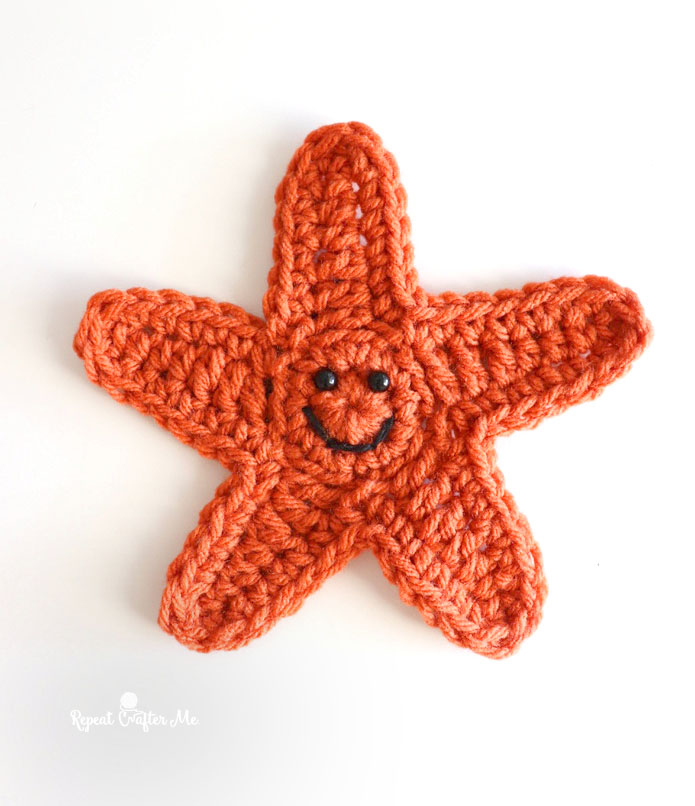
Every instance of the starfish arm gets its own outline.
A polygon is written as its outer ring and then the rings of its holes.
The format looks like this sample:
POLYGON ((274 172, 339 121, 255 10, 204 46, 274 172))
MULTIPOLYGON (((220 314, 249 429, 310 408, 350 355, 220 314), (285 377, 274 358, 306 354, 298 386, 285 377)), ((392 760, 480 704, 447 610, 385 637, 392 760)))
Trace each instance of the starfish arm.
POLYGON ((281 618, 295 612, 309 595, 365 547, 360 524, 339 523, 336 518, 336 493, 311 479, 287 468, 270 458, 262 460, 238 452, 235 458, 235 471, 218 489, 214 498, 202 511, 198 525, 190 534, 181 553, 170 566, 159 616, 159 625, 187 647, 202 652, 237 649, 265 633, 281 618))
POLYGON ((540 552, 533 539, 527 522, 504 487, 503 477, 497 468, 491 439, 480 427, 465 438, 456 438, 457 446, 427 480, 400 496, 374 502, 371 515, 373 525, 371 544, 387 579, 396 585, 404 602, 417 607, 427 624, 438 627, 451 642, 486 656, 500 658, 513 653, 539 622, 546 589, 540 552))
POLYGON ((104 388, 119 402, 128 403, 154 419, 182 441, 193 446, 203 455, 217 459, 228 467, 230 450, 242 446, 252 449, 265 435, 265 398, 263 368, 265 352, 263 321, 232 305, 186 295, 172 290, 156 291, 136 288, 126 291, 108 290, 91 297, 74 341, 74 349, 83 360, 89 379, 104 388))
POLYGON ((528 285, 518 291, 501 291, 493 295, 478 293, 464 295, 446 294, 430 298, 429 335, 445 353, 461 390, 461 400, 457 408, 461 426, 482 414, 488 421, 488 429, 497 434, 535 426, 546 416, 559 413, 575 403, 595 398, 610 383, 628 370, 632 362, 643 352, 651 336, 651 327, 635 294, 605 278, 588 276, 583 278, 562 278, 548 282, 528 285))
POLYGON ((313 333, 338 326, 348 320, 353 328, 359 322, 369 324, 376 318, 392 324, 400 322, 404 310, 412 306, 417 292, 405 191, 400 182, 398 168, 392 155, 385 150, 379 136, 364 124, 353 122, 325 126, 311 133, 295 154, 276 193, 275 238, 268 290, 263 301, 270 339, 280 347, 286 340, 295 345, 313 333))

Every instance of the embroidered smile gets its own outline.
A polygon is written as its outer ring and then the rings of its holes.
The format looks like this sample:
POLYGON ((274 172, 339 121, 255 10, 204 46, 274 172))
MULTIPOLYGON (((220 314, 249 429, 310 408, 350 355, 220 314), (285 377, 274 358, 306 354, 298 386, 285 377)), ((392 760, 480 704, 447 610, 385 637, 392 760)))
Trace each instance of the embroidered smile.
POLYGON ((378 432, 371 442, 354 444, 340 441, 330 436, 310 406, 306 406, 302 410, 306 417, 309 425, 314 432, 324 441, 327 447, 334 451, 340 451, 356 453, 364 453, 373 450, 382 442, 387 438, 394 423, 394 418, 392 415, 384 421, 378 432))

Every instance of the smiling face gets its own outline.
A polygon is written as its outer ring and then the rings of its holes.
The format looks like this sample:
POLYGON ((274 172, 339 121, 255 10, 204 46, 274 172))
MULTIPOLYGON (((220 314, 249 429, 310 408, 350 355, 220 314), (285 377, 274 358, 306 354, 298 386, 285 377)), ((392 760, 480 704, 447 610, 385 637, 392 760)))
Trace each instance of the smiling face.
POLYGON ((274 372, 271 412, 288 438, 287 456, 292 464, 299 467, 316 466, 323 471, 359 476, 384 468, 399 465, 408 451, 419 444, 421 398, 413 385, 413 358, 407 346, 391 344, 381 335, 368 329, 330 330, 309 338, 296 356, 289 360, 280 354, 274 372))
POLYGON ((371 370, 366 378, 360 378, 360 373, 351 372, 340 382, 337 373, 325 366, 314 374, 314 384, 319 391, 335 393, 340 386, 347 387, 344 394, 330 407, 322 406, 327 411, 328 419, 336 420, 340 430, 347 431, 352 441, 339 439, 333 435, 334 429, 327 429, 322 420, 316 413, 315 408, 321 401, 304 407, 303 411, 311 428, 331 450, 352 453, 364 453, 373 450, 387 438, 394 423, 394 416, 386 410, 379 412, 381 407, 370 398, 365 399, 363 386, 365 382, 371 391, 379 395, 387 393, 391 382, 389 376, 384 370, 371 370), (381 412, 383 419, 373 437, 360 436, 358 432, 363 432, 368 422, 376 419, 381 412))

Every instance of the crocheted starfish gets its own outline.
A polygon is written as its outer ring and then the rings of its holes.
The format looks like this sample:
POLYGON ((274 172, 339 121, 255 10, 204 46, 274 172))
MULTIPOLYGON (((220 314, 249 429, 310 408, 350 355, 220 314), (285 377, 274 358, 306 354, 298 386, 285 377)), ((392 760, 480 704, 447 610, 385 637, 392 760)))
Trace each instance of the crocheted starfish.
POLYGON ((651 330, 635 294, 601 277, 564 278, 508 292, 430 295, 417 286, 404 193, 395 161, 368 126, 354 123, 324 127, 310 134, 294 156, 276 194, 274 261, 263 305, 265 322, 233 305, 164 290, 105 291, 92 297, 73 344, 91 380, 154 419, 183 441, 230 470, 169 570, 158 623, 186 646, 201 651, 238 648, 268 630, 281 617, 295 612, 310 593, 367 547, 375 553, 386 577, 398 586, 402 598, 455 643, 494 658, 510 654, 537 625, 546 591, 540 553, 495 464, 494 439, 596 396, 644 350, 651 330))

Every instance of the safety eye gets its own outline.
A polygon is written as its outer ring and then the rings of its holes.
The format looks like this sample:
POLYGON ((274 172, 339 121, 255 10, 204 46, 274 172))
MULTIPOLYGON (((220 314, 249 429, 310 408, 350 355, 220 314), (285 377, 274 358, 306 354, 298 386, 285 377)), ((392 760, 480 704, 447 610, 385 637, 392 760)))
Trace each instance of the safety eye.
POLYGON ((314 374, 314 383, 317 389, 324 391, 329 391, 334 389, 337 387, 338 381, 337 375, 331 370, 327 368, 322 368, 314 374))
POLYGON ((388 375, 382 371, 372 371, 368 377, 368 384, 371 390, 375 392, 383 392, 387 391, 390 385, 390 380, 388 375))

